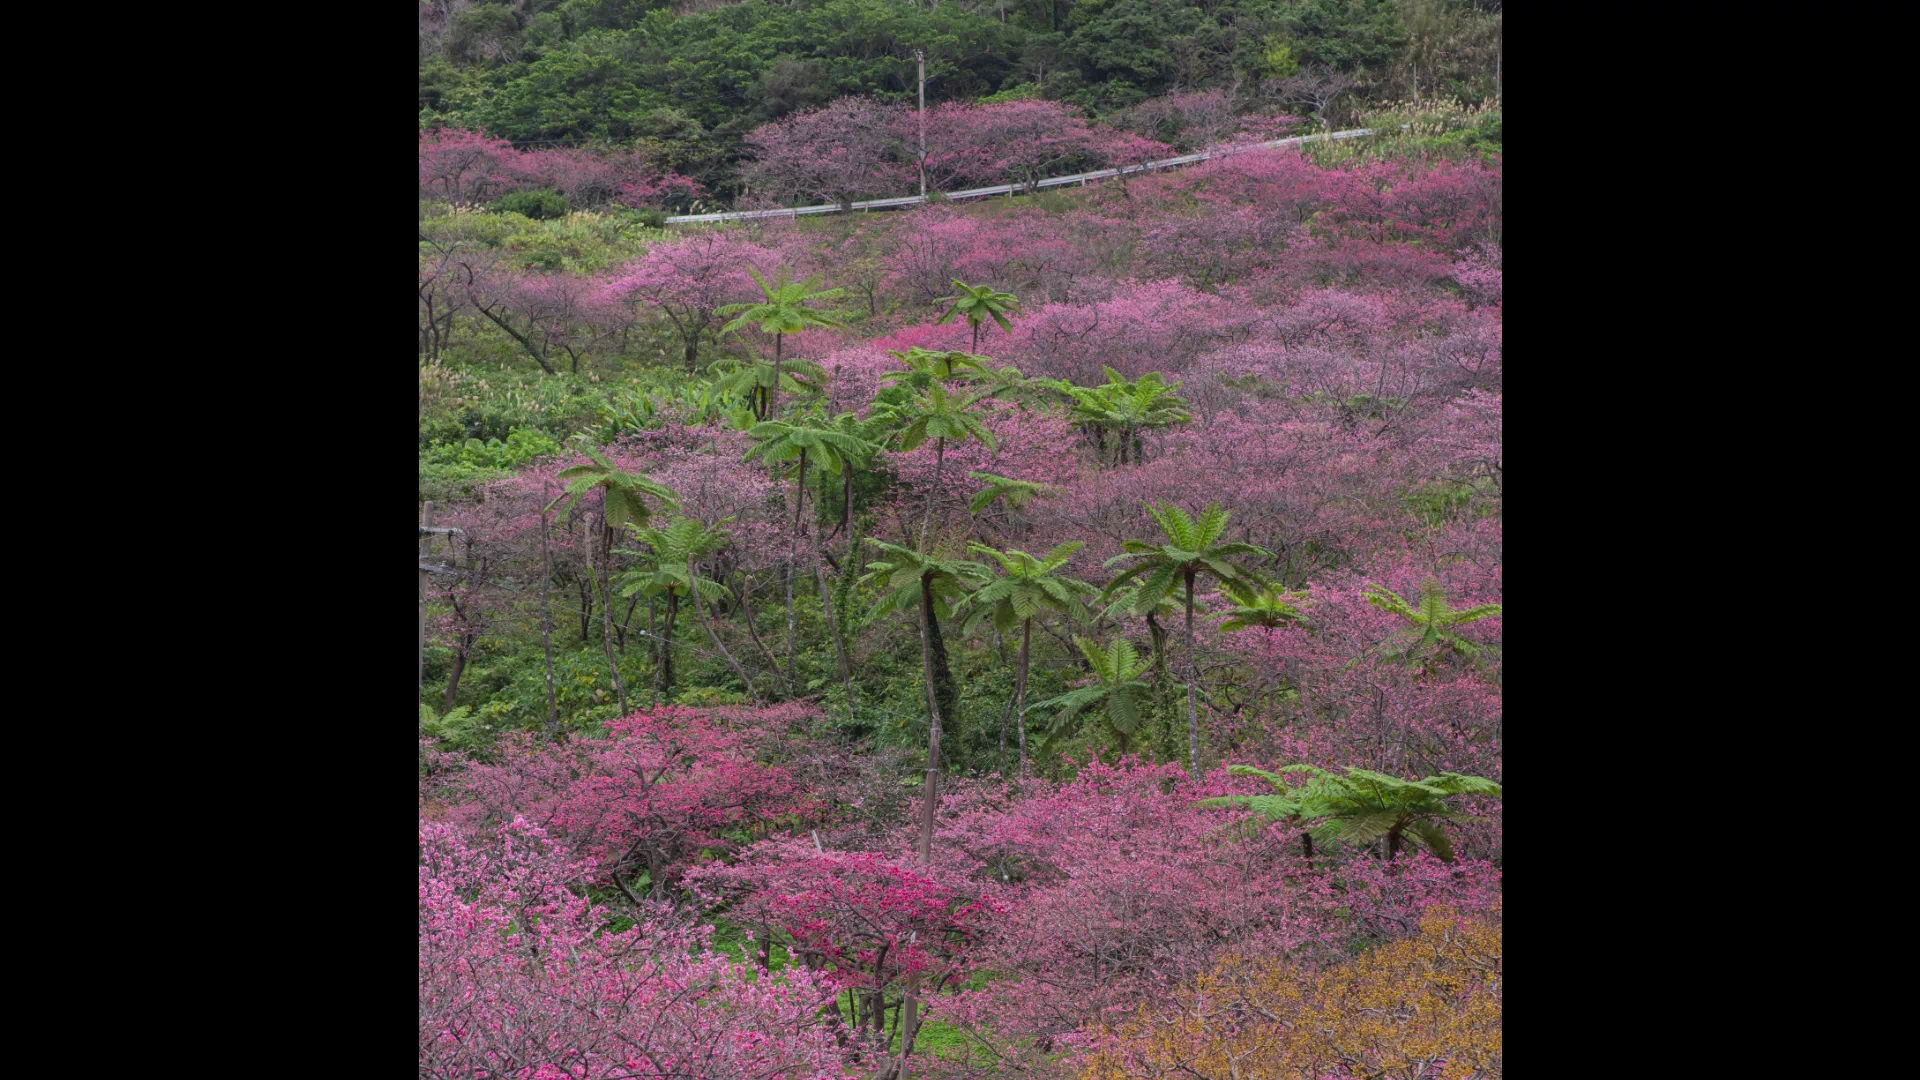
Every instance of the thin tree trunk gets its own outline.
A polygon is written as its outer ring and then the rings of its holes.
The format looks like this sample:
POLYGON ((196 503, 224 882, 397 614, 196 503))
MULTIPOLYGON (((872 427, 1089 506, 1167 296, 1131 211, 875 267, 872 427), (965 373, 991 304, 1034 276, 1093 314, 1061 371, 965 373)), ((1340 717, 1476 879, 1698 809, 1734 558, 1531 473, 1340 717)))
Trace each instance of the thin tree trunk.
POLYGON ((616 626, 617 643, 622 656, 624 655, 625 639, 629 631, 639 598, 637 594, 630 599, 629 608, 621 623, 616 626))
MULTIPOLYGON (((549 735, 556 735, 558 731, 557 707, 555 687, 552 644, 552 628, 549 606, 549 593, 551 581, 551 564, 549 534, 549 516, 544 508, 541 515, 543 570, 541 597, 541 623, 543 642, 549 735)), ((547 490, 543 484, 543 508, 548 501, 546 497, 547 490)))
POLYGON ((651 706, 658 707, 659 701, 661 647, 658 636, 656 605, 657 596, 649 596, 648 638, 653 650, 653 677, 650 681, 651 706))
POLYGON ((1197 719, 1195 642, 1194 631, 1194 600, 1195 572, 1189 571, 1185 574, 1186 592, 1185 616, 1187 683, 1187 708, 1189 727, 1190 774, 1196 785, 1202 778, 1199 750, 1197 719))
POLYGON ((670 700, 674 678, 673 636, 677 620, 678 597, 676 592, 668 588, 666 609, 660 642, 660 697, 664 700, 670 700))
POLYGON ((757 706, 764 706, 764 701, 750 679, 728 650, 704 607, 698 588, 691 584, 696 580, 694 563, 690 560, 688 566, 689 588, 696 610, 696 617, 706 629, 716 649, 723 657, 731 670, 741 681, 757 706))
POLYGON ((850 546, 852 533, 851 527, 852 505, 853 468, 850 461, 843 470, 843 510, 842 525, 843 531, 849 538, 850 546))
MULTIPOLYGON (((585 574, 579 580, 581 603, 579 610, 581 646, 589 643, 593 603, 591 583, 585 574)), ((591 553, 591 543, 589 539, 588 549, 591 553)))
POLYGON ((797 546, 800 535, 805 497, 804 481, 807 463, 807 450, 803 447, 800 457, 793 530, 790 536, 789 557, 785 572, 785 586, 787 613, 787 627, 786 680, 790 690, 796 685, 795 673, 796 630, 793 583, 797 559, 797 546))
POLYGON ((840 626, 834 610, 822 567, 816 562, 815 569, 816 582, 821 598, 823 615, 831 629, 840 675, 847 698, 850 721, 854 715, 854 691, 850 676, 850 666, 840 626))
POLYGON ((1007 774, 1005 757, 1007 746, 1008 733, 1018 699, 1017 674, 1015 691, 1010 694, 1006 707, 1003 713, 1002 726, 1000 730, 998 747, 996 760, 1003 779, 1007 774))
POLYGON ((608 575, 610 571, 610 557, 607 550, 610 546, 612 532, 605 526, 604 515, 600 521, 599 545, 593 545, 594 535, 589 525, 590 563, 597 553, 600 567, 597 577, 600 585, 599 603, 602 615, 603 644, 622 717, 629 712, 628 702, 613 646, 608 575))
POLYGON ((925 775, 924 796, 919 844, 920 861, 930 865, 932 836, 937 806, 939 755, 942 723, 936 686, 931 625, 934 616, 931 583, 923 576, 921 580, 920 630, 923 648, 923 665, 930 720, 928 759, 925 775))
POLYGON ((537 349, 529 338, 513 328, 510 324, 495 315, 488 309, 476 306, 475 309, 507 333, 523 347, 524 351, 536 361, 546 374, 552 375, 557 373, 543 353, 537 349))
MULTIPOLYGON (((750 638, 768 662, 770 670, 777 675, 780 667, 779 662, 758 636, 754 623, 754 618, 747 595, 751 587, 751 577, 742 572, 742 586, 736 593, 740 603, 750 638)), ((789 684, 788 689, 789 696, 793 693, 793 687, 789 684)))
POLYGON ((782 370, 782 358, 783 334, 776 333, 776 354, 774 364, 775 377, 772 384, 768 389, 766 397, 766 413, 762 419, 775 419, 775 409, 782 370))
POLYGON ((932 513, 944 462, 944 436, 936 439, 936 468, 929 494, 921 531, 919 549, 924 554, 927 550, 927 543, 932 513))
POLYGON ((921 977, 920 973, 916 972, 909 977, 904 1004, 904 1020, 901 1025, 899 1064, 894 1080, 907 1080, 907 1063, 918 1029, 918 993, 921 977))
POLYGON ((1017 676, 1016 693, 1020 758, 1020 777, 1023 782, 1028 779, 1029 771, 1027 748, 1025 716, 1027 683, 1028 679, 1032 619, 1024 620, 1023 637, 1019 654, 1019 666, 1017 676))

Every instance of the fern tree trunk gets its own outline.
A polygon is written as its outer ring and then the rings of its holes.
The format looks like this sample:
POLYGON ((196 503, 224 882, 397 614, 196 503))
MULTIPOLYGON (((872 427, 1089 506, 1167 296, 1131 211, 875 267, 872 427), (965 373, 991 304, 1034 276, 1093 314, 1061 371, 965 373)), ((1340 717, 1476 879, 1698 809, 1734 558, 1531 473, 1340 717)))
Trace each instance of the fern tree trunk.
POLYGON ((1166 657, 1168 636, 1166 630, 1158 621, 1154 612, 1149 611, 1146 615, 1153 651, 1155 723, 1160 733, 1156 739, 1158 752, 1166 760, 1172 760, 1178 756, 1178 738, 1175 715, 1170 707, 1169 688, 1171 684, 1166 657))
POLYGON ((1025 716, 1027 684, 1028 680, 1032 619, 1023 620, 1023 635, 1019 653, 1015 692, 1019 754, 1019 775, 1023 782, 1028 779, 1029 771, 1025 716))
POLYGON ((660 697, 662 701, 670 701, 674 682, 673 636, 677 620, 678 594, 671 586, 666 593, 667 602, 660 642, 660 697))
POLYGON ((1200 760, 1197 721, 1196 673, 1194 622, 1194 590, 1196 574, 1193 570, 1187 570, 1184 575, 1186 584, 1185 617, 1187 700, 1187 713, 1189 732, 1190 775, 1196 784, 1202 779, 1200 760))
POLYGON ((854 693, 850 675, 850 665, 841 630, 826 582, 823 568, 816 562, 814 573, 821 600, 823 617, 830 628, 835 649, 839 673, 846 694, 850 721, 854 715, 854 693))
POLYGON ((768 389, 766 397, 766 411, 762 419, 771 419, 776 417, 775 409, 782 369, 783 334, 776 333, 776 353, 774 363, 774 377, 771 385, 768 389))
POLYGON ((944 436, 936 439, 936 467, 926 506, 920 538, 919 549, 922 553, 926 553, 931 519, 943 467, 944 457, 944 436))
MULTIPOLYGON (((851 521, 852 517, 853 481, 853 467, 850 460, 843 469, 843 501, 842 530, 848 538, 851 552, 852 536, 851 521)), ((853 567, 848 565, 845 572, 852 572, 853 567)))
MULTIPOLYGON (((944 636, 930 608, 927 618, 929 633, 935 690, 942 716, 950 721, 958 715, 957 689, 950 668, 948 654, 944 644, 944 636)), ((930 586, 923 586, 923 601, 930 598, 930 586)))
MULTIPOLYGON (((934 651, 939 642, 934 614, 931 583, 924 575, 921 580, 920 624, 923 648, 923 664, 930 714, 929 743, 920 834, 919 855, 922 864, 930 867, 932 834, 937 812, 941 725, 940 695, 936 690, 934 651)), ((918 996, 920 977, 916 971, 907 981, 899 1019, 900 1053, 889 1073, 898 1080, 905 1080, 907 1060, 918 1029, 918 996)), ((944 663, 944 648, 940 657, 944 663)))
POLYGON ((610 569, 610 549, 612 533, 603 516, 599 523, 599 549, 591 554, 598 557, 599 604, 601 609, 603 645, 622 717, 629 712, 628 700, 617 662, 613 642, 610 595, 608 576, 610 569))
MULTIPOLYGON (((552 643, 552 624, 550 616, 549 597, 551 582, 551 564, 548 515, 543 508, 541 516, 543 571, 540 601, 541 624, 545 665, 545 675, 549 736, 558 734, 558 726, 552 643)), ((547 491, 543 488, 542 503, 543 507, 551 501, 547 496, 547 491)))
POLYGON ((942 729, 941 696, 937 688, 935 650, 941 649, 940 661, 944 661, 944 652, 935 623, 931 582, 923 575, 921 583, 920 627, 923 650, 923 671, 929 708, 929 745, 925 779, 919 846, 920 861, 930 865, 932 835, 937 807, 940 744, 942 729))
POLYGON ((790 536, 789 556, 785 574, 785 588, 787 615, 786 678, 790 694, 796 685, 795 678, 796 628, 793 583, 797 559, 797 546, 802 525, 802 515, 805 499, 805 489, 804 484, 807 466, 807 451, 804 446, 800 454, 793 530, 790 536))

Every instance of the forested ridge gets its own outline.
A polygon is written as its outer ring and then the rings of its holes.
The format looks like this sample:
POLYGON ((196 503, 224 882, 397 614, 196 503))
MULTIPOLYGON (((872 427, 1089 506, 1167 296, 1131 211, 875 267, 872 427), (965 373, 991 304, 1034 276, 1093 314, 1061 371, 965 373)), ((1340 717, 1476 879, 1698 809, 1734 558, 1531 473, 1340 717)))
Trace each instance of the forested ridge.
POLYGON ((917 88, 915 49, 925 53, 928 103, 1052 99, 1101 119, 1171 92, 1220 90, 1237 100, 1342 124, 1370 103, 1418 98, 1482 101, 1499 94, 1502 15, 1499 0, 1223 0, 1207 4, 1157 0, 935 0, 816 0, 651 4, 620 0, 521 0, 515 3, 431 0, 420 5, 420 126, 480 129, 523 147, 609 145, 643 149, 660 166, 697 180, 725 200, 739 191, 732 175, 745 135, 758 126, 850 96, 911 104, 917 88))
POLYGON ((1489 1080, 1503 1075, 1503 171, 1497 69, 1461 44, 1498 31, 1498 7, 1372 3, 763 4, 660 8, 575 2, 422 6, 417 343, 422 644, 418 725, 420 1074, 426 1078, 1035 1080, 1489 1080), (1018 195, 898 211, 667 227, 676 210, 848 202, 918 189, 1013 181, 1018 195), (1040 191, 1032 181, 1204 148, 1236 151, 1189 167, 1040 191), (1376 135, 1276 150, 1255 143, 1347 124, 1376 135), (911 103, 914 47, 927 49, 929 110, 911 103))

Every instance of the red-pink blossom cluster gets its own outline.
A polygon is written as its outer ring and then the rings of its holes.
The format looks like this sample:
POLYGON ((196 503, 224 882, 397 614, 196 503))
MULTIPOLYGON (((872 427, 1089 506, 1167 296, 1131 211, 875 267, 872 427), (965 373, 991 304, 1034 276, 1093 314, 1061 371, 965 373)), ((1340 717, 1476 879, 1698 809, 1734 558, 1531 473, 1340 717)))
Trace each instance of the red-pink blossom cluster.
POLYGON ((632 876, 644 869, 655 883, 670 884, 700 853, 731 850, 735 832, 764 833, 776 824, 798 822, 814 814, 814 800, 784 768, 756 760, 756 728, 736 729, 725 717, 702 711, 661 706, 611 722, 608 738, 571 737, 553 744, 520 732, 503 738, 491 762, 472 764, 459 779, 454 820, 481 824, 525 817, 596 861, 605 873, 632 876))
POLYGON ((480 837, 450 824, 422 821, 419 830, 419 1022, 421 1076, 503 1077, 515 1080, 607 1080, 639 1076, 681 1076, 712 1080, 762 1080, 770 1076, 838 1080, 847 1070, 842 1048, 817 1019, 830 991, 805 970, 777 979, 756 979, 707 947, 711 931, 660 905, 643 905, 623 911, 633 924, 623 931, 609 927, 610 912, 582 895, 597 873, 591 861, 577 861, 542 830, 518 818, 480 837))

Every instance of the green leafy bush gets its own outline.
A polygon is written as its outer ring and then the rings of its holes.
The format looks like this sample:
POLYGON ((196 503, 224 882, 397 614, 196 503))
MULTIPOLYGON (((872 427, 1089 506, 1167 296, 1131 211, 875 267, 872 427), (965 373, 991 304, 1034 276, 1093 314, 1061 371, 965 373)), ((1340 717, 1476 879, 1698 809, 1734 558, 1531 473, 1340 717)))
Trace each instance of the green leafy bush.
POLYGON ((678 694, 674 700, 674 704, 690 708, 702 708, 743 705, 748 703, 748 698, 744 693, 713 687, 692 687, 678 694))
POLYGON ((537 190, 511 193, 492 203, 491 209, 498 213, 516 213, 535 220, 548 220, 565 217, 571 209, 565 197, 551 190, 537 190))
MULTIPOLYGON (((512 475, 513 471, 539 458, 561 452, 561 445, 538 428, 514 428, 504 440, 471 438, 428 447, 422 451, 420 462, 420 498, 441 500, 468 500, 478 497, 478 489, 486 483, 512 475)), ((443 423, 435 426, 436 431, 446 430, 448 426, 443 423)))

